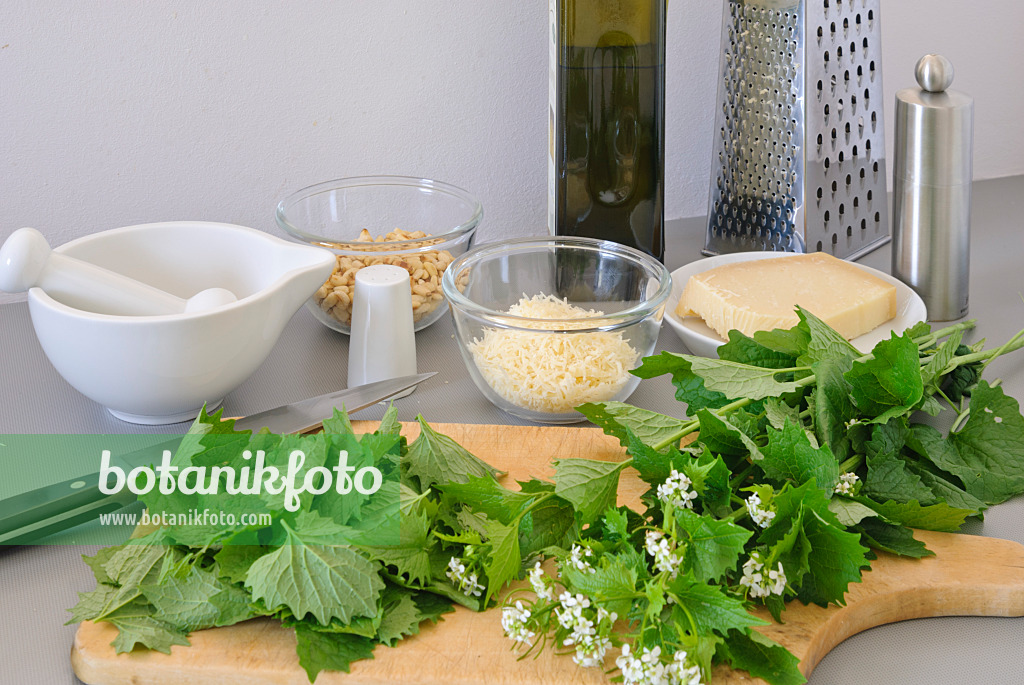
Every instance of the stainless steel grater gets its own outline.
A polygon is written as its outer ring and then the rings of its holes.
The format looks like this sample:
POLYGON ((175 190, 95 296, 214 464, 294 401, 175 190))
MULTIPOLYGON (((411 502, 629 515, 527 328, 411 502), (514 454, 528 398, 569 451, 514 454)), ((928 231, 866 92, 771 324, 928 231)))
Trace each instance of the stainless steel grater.
POLYGON ((760 250, 799 252, 825 251, 842 258, 856 258, 889 241, 885 164, 879 0, 725 0, 721 64, 705 255, 760 250))

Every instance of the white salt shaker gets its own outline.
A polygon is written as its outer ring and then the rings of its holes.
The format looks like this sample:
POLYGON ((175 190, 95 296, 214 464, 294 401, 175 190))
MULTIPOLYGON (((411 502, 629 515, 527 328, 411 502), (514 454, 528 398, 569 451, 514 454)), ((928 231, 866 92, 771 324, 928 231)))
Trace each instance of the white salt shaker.
MULTIPOLYGON (((409 272, 401 267, 381 264, 369 266, 356 271, 349 348, 348 377, 349 387, 403 376, 417 374, 417 367, 409 272)), ((413 392, 414 387, 394 397, 403 397, 413 392)))

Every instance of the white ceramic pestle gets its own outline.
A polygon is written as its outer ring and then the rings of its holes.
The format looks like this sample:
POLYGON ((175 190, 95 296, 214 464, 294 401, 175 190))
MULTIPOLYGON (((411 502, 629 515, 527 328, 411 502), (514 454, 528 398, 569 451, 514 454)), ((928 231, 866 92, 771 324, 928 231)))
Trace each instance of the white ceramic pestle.
POLYGON ((211 288, 201 291, 186 300, 122 274, 117 273, 91 263, 52 251, 46 239, 37 229, 21 228, 13 233, 0 248, 0 290, 12 293, 25 291, 38 286, 48 294, 77 308, 99 313, 130 316, 163 315, 205 311, 235 302, 238 298, 231 292, 222 288, 211 288))

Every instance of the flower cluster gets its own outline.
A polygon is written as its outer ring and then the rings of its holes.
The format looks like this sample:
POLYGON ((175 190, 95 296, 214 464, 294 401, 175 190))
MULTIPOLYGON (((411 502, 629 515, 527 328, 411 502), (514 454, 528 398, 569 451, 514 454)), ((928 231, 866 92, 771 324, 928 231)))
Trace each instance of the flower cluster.
POLYGON ((591 558, 593 553, 589 547, 581 546, 577 544, 573 544, 570 551, 570 556, 564 561, 577 570, 583 573, 593 573, 595 572, 591 564, 585 558, 591 558))
POLYGON ((778 564, 777 569, 765 571, 765 567, 759 553, 754 550, 743 566, 743 575, 739 581, 740 585, 748 588, 750 596, 756 598, 763 598, 772 595, 783 595, 787 582, 782 563, 778 564))
POLYGON ((506 635, 516 643, 530 645, 535 633, 529 629, 531 614, 530 610, 524 608, 521 601, 517 601, 515 606, 507 606, 502 609, 502 615, 501 624, 506 635))
POLYGON ((622 674, 625 685, 703 685, 699 667, 689 663, 687 653, 682 650, 676 651, 671 662, 665 664, 661 659, 661 647, 655 646, 652 650, 644 647, 639 654, 632 652, 629 644, 625 643, 621 649, 621 656, 616 659, 616 663, 622 674))
POLYGON ((674 543, 661 532, 654 530, 650 530, 646 533, 645 548, 648 554, 653 557, 655 569, 659 572, 668 573, 673 580, 678 574, 680 566, 683 560, 674 543))
POLYGON ((567 647, 575 647, 576 652, 572 659, 581 667, 602 667, 605 656, 611 644, 608 635, 618 617, 614 612, 610 613, 603 608, 594 606, 588 597, 579 593, 574 595, 564 591, 559 597, 559 606, 554 613, 559 624, 567 633, 561 643, 567 647))
POLYGON ((745 501, 747 510, 751 518, 758 527, 767 528, 775 517, 775 512, 767 508, 762 508, 762 502, 758 493, 754 492, 745 501))
POLYGON ((657 495, 660 500, 674 507, 692 509, 694 500, 698 495, 697 491, 691 490, 692 482, 685 474, 678 473, 674 468, 665 482, 658 486, 657 495))
MULTIPOLYGON (((474 572, 467 572, 467 567, 462 558, 451 557, 445 574, 457 588, 467 596, 480 596, 485 588, 483 585, 478 582, 478 575, 474 572)), ((468 546, 466 548, 467 555, 472 553, 472 547, 468 546)))
POLYGON ((540 600, 551 601, 554 599, 554 590, 539 561, 537 561, 533 569, 528 572, 528 578, 533 591, 540 600))
POLYGON ((859 478, 856 473, 850 472, 841 474, 840 481, 835 488, 835 494, 848 495, 853 494, 854 487, 859 480, 859 478))

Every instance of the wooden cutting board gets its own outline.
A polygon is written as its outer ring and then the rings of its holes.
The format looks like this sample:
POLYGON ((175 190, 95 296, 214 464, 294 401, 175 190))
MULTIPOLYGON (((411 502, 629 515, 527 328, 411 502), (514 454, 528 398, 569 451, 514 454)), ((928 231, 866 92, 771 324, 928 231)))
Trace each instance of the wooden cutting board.
MULTIPOLYGON (((824 609, 794 602, 785 614, 786 623, 766 626, 761 631, 787 647, 799 658, 805 676, 836 645, 851 635, 878 625, 906 619, 948 615, 1024 616, 1024 546, 1010 541, 971 536, 918 531, 917 535, 937 556, 918 561, 882 555, 861 583, 850 586, 847 606, 824 609)), ((234 626, 192 633, 190 647, 173 646, 171 655, 145 651, 116 655, 110 644, 117 632, 110 624, 83 622, 75 637, 70 657, 76 676, 89 685, 300 685, 309 681, 297 662, 294 633, 269 620, 257 619, 234 626)), ((322 685, 379 685, 390 682, 441 685, 481 683, 537 685, 606 684, 609 678, 597 669, 579 669, 570 658, 549 652, 518 661, 501 629, 498 611, 476 613, 460 608, 437 625, 425 625, 419 635, 401 641, 396 648, 377 647, 375 659, 353 663, 351 674, 323 672, 316 681, 322 685)), ((439 424, 433 426, 516 480, 552 477, 551 459, 571 457, 622 460, 625 454, 618 442, 595 428, 560 428, 439 424)), ((626 469, 621 480, 618 503, 639 507, 639 496, 647 489, 632 469, 626 469)), ((714 674, 713 685, 764 682, 721 666, 714 674)), ((418 433, 418 424, 405 424, 404 432, 411 441, 418 433)), ((357 431, 372 430, 374 424, 356 425, 357 431)))

